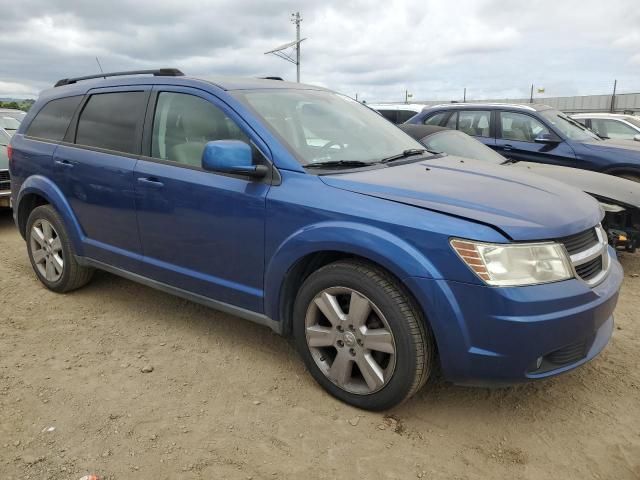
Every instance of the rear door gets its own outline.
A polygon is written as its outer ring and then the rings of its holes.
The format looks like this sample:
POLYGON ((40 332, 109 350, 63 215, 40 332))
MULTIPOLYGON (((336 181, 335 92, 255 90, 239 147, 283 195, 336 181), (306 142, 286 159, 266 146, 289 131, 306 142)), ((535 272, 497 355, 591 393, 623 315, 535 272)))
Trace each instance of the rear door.
POLYGON ((580 168, 577 163, 574 151, 568 143, 562 140, 544 124, 532 115, 527 113, 508 111, 499 111, 497 116, 495 149, 505 157, 518 161, 526 161, 576 167, 580 168), (559 143, 539 143, 535 141, 536 137, 546 134, 558 138, 559 143))
POLYGON ((269 179, 253 179, 245 176, 224 174, 203 170, 201 166, 202 153, 206 142, 233 138, 254 145, 254 163, 266 163, 263 153, 268 149, 239 116, 217 97, 194 88, 162 86, 154 88, 145 125, 143 155, 137 165, 135 172, 139 229, 144 253, 145 276, 183 290, 254 311, 262 312, 263 308, 264 239, 266 195, 270 187, 269 179))
POLYGON ((494 113, 490 110, 456 110, 449 116, 444 124, 445 127, 461 131, 475 138, 479 141, 490 147, 495 148, 495 142, 494 123, 493 119, 494 113))
POLYGON ((85 236, 85 249, 87 256, 110 265, 132 271, 138 270, 141 249, 137 226, 133 171, 140 152, 142 128, 150 87, 136 86, 89 90, 63 143, 55 151, 53 164, 55 177, 77 218, 85 236))

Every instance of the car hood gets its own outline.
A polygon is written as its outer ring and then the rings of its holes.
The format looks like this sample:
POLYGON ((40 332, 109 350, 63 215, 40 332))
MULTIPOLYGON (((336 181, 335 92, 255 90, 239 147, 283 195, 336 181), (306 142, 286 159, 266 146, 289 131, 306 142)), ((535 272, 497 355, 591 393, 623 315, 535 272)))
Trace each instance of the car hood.
POLYGON ((518 169, 525 169, 535 174, 561 181, 595 196, 625 204, 626 205, 640 208, 640 183, 611 175, 574 168, 529 162, 517 162, 508 165, 518 169))
POLYGON ((597 141, 581 142, 581 144, 587 148, 594 150, 610 150, 614 151, 625 150, 631 152, 638 152, 640 157, 640 142, 632 140, 617 140, 607 139, 605 140, 597 141))
POLYGON ((580 232, 597 224, 601 218, 601 212, 596 201, 581 191, 565 184, 520 170, 452 156, 447 156, 402 165, 321 176, 322 181, 333 187, 385 199, 467 219, 492 226, 513 240, 541 240, 562 237, 580 232))

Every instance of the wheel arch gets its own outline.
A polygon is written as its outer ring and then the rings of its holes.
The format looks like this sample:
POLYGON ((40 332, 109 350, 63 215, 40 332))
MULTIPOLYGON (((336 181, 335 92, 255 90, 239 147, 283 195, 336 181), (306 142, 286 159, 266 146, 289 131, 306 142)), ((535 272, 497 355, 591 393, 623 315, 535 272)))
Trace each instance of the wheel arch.
MULTIPOLYGON (((421 308, 422 303, 417 300, 416 293, 404 279, 414 276, 432 278, 436 275, 435 268, 423 255, 402 239, 374 227, 336 223, 329 225, 323 225, 297 232, 282 243, 270 261, 265 274, 265 313, 271 318, 282 322, 282 334, 290 335, 294 300, 301 285, 310 274, 329 263, 345 259, 366 262, 385 271, 394 277, 400 286, 410 294, 417 308, 421 308)), ((423 312, 425 319, 428 313, 423 312)))
POLYGON ((29 215, 36 208, 41 205, 50 204, 60 214, 75 251, 77 255, 82 255, 82 232, 79 224, 69 204, 60 190, 52 181, 42 176, 31 176, 22 185, 17 197, 16 206, 16 212, 17 224, 19 231, 23 238, 26 238, 26 226, 29 215))

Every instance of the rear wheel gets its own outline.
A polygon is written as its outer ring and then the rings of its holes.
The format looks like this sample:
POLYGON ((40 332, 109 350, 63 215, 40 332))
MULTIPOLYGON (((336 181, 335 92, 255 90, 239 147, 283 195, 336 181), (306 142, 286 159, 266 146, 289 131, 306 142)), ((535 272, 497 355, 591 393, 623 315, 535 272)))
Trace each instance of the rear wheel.
POLYGON ((434 360, 434 344, 432 335, 415 304, 392 276, 375 266, 362 262, 340 261, 321 268, 307 278, 300 290, 294 306, 294 333, 296 344, 310 372, 319 383, 334 396, 357 407, 373 410, 388 409, 412 396, 428 379, 434 360))
POLYGON ((63 293, 82 287, 92 278, 93 269, 79 265, 74 256, 73 249, 61 218, 51 205, 43 205, 34 209, 29 216, 26 229, 27 235, 27 248, 30 261, 35 272, 40 281, 48 288, 56 292, 63 293))

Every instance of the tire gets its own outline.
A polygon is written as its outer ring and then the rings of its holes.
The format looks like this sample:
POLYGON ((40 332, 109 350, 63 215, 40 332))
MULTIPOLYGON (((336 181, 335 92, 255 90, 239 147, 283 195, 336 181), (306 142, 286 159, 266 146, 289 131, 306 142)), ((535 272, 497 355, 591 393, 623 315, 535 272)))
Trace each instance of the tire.
POLYGON ((91 280, 94 270, 80 265, 76 260, 73 249, 61 217, 51 205, 43 205, 34 209, 28 217, 26 228, 26 237, 28 256, 38 279, 49 289, 55 292, 64 293, 77 289, 85 285, 91 280))
POLYGON ((378 411, 388 409, 405 401, 418 391, 429 378, 435 362, 435 344, 432 333, 412 299, 389 273, 373 265, 359 261, 339 261, 321 268, 307 278, 300 289, 294 303, 293 326, 294 342, 308 369, 317 382, 336 398, 359 408, 378 411))
POLYGON ((618 176, 625 179, 640 183, 640 176, 639 174, 627 173, 622 173, 617 175, 618 176))

